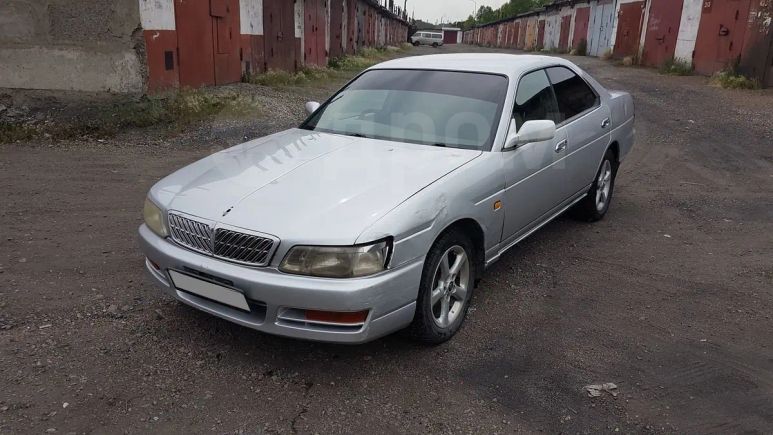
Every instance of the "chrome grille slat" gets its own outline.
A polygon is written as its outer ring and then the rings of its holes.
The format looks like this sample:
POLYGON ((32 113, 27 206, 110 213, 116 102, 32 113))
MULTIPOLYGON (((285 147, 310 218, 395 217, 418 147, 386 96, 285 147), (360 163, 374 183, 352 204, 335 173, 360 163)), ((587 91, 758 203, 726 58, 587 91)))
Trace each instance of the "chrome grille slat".
POLYGON ((179 244, 195 251, 206 254, 222 259, 255 266, 266 266, 270 260, 271 255, 278 241, 270 238, 244 232, 232 230, 228 228, 217 228, 210 224, 180 214, 169 212, 168 217, 171 237, 179 244))
POLYGON ((269 261, 269 257, 274 244, 273 240, 255 235, 219 228, 215 234, 215 255, 219 257, 225 258, 242 263, 261 265, 265 265, 269 261), (257 246, 262 246, 264 249, 256 250, 257 246))
POLYGON ((212 229, 209 225, 199 222, 174 214, 169 214, 169 222, 172 238, 179 243, 191 249, 208 254, 212 253, 211 245, 212 229))

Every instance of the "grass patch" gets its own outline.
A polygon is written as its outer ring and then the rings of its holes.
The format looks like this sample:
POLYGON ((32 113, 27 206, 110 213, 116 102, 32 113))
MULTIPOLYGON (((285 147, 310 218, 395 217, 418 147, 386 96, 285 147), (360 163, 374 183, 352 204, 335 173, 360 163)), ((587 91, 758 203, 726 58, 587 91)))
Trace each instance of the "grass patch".
POLYGON ((234 118, 258 115, 260 111, 257 103, 247 96, 234 92, 220 92, 214 90, 185 90, 159 97, 144 97, 137 101, 94 108, 89 111, 94 114, 84 115, 72 121, 58 122, 38 127, 21 124, 0 123, 0 142, 11 142, 33 139, 42 135, 58 140, 75 139, 85 137, 113 137, 124 128, 143 128, 159 126, 178 130, 195 122, 222 116, 234 118))
POLYGON ((687 62, 676 60, 672 58, 663 63, 659 69, 661 74, 681 76, 685 76, 692 75, 693 71, 691 64, 687 62))
POLYGON ((5 122, 0 122, 0 143, 9 143, 28 140, 34 138, 38 132, 34 127, 28 125, 5 122))
POLYGON ((737 73, 732 70, 726 70, 717 73, 711 78, 711 83, 726 89, 757 89, 761 87, 758 81, 747 77, 737 73))

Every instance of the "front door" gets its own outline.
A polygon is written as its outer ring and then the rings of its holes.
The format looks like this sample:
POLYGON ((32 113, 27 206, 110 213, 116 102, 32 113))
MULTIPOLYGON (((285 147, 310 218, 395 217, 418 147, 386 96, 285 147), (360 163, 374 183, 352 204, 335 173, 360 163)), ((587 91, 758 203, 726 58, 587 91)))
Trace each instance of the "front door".
MULTIPOLYGON (((515 150, 503 151, 503 165, 506 185, 504 197, 505 222, 502 237, 502 245, 507 245, 521 236, 549 216, 551 212, 564 201, 563 187, 566 182, 566 172, 563 166, 566 152, 561 145, 567 140, 567 128, 559 128, 554 139, 546 141, 519 145, 515 150)), ((519 129, 527 120, 556 120, 558 109, 552 89, 545 70, 538 70, 523 76, 518 85, 513 116, 519 129)))

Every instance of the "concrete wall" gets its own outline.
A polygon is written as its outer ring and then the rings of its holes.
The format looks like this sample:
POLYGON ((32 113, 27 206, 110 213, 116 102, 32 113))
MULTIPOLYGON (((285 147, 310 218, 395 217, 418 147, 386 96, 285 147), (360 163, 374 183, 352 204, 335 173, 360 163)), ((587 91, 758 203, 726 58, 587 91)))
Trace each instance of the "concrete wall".
POLYGON ((0 87, 38 89, 49 89, 126 92, 143 92, 145 74, 144 47, 140 30, 140 18, 137 0, 3 0, 0 4, 0 87))
POLYGON ((675 59, 691 64, 700 22, 703 0, 684 0, 679 31, 675 48, 675 59))

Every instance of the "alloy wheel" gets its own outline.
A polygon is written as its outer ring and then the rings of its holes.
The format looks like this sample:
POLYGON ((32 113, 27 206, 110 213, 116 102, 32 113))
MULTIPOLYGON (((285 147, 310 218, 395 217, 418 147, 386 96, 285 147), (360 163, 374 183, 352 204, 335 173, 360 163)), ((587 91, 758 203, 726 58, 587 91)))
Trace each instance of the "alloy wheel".
POLYGON ((596 196, 596 207, 599 212, 603 212, 605 209, 609 200, 609 195, 611 190, 612 180, 612 165, 609 160, 605 160, 604 162, 597 181, 596 196))
POLYGON ((435 271, 430 299, 430 306, 436 325, 442 328, 447 328, 459 319, 467 300, 467 294, 471 284, 470 263, 469 257, 463 248, 455 244, 444 253, 435 271))

